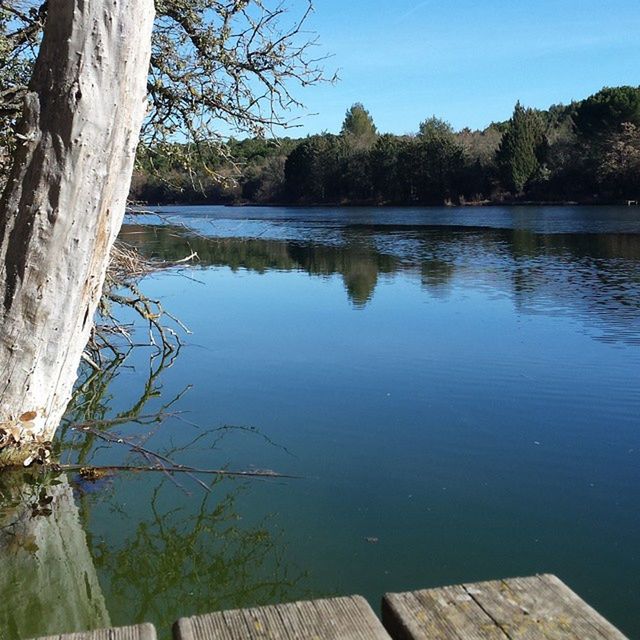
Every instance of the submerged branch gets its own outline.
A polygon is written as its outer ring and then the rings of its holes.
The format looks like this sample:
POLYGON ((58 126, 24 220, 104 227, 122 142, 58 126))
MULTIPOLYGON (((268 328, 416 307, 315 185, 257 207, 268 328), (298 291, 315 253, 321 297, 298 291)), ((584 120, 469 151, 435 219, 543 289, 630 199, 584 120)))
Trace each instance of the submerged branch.
POLYGON ((255 470, 237 471, 221 469, 205 469, 181 465, 168 466, 152 465, 118 465, 92 466, 68 464, 56 465, 60 470, 67 471, 77 471, 89 479, 100 476, 103 472, 118 471, 178 473, 187 473, 236 477, 263 478, 300 479, 302 477, 292 475, 279 473, 270 469, 260 470, 255 470))
MULTIPOLYGON (((269 469, 262 469, 239 471, 220 469, 205 469, 177 463, 168 456, 152 450, 137 442, 132 438, 104 430, 106 426, 111 426, 131 421, 129 417, 117 419, 72 425, 68 425, 70 429, 78 432, 87 433, 104 442, 123 445, 149 463, 148 465, 112 465, 102 466, 63 464, 55 467, 65 470, 86 471, 88 478, 99 477, 101 472, 116 471, 139 471, 162 472, 179 488, 184 489, 173 477, 173 473, 182 473, 186 474, 206 491, 210 491, 210 487, 197 478, 198 474, 234 477, 297 479, 298 476, 279 473, 269 469), (102 428, 95 427, 102 424, 102 428)), ((145 416, 139 416, 135 421, 144 424, 147 419, 151 422, 161 422, 168 417, 175 414, 161 412, 155 415, 145 416)))

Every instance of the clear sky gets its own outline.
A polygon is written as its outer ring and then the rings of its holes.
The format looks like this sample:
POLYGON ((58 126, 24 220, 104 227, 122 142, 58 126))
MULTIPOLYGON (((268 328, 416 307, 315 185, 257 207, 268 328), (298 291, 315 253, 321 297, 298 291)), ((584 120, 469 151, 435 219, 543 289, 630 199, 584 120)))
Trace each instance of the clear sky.
POLYGON ((402 134, 416 131, 419 121, 434 114, 451 122, 455 128, 482 128, 491 122, 508 118, 517 99, 527 106, 542 107, 585 97, 606 85, 640 84, 640 0, 315 0, 316 10, 309 24, 319 34, 323 49, 334 54, 326 68, 338 69, 341 80, 334 86, 315 87, 298 92, 312 114, 303 119, 304 128, 292 131, 291 135, 339 130, 346 108, 358 100, 370 110, 380 131, 402 134))

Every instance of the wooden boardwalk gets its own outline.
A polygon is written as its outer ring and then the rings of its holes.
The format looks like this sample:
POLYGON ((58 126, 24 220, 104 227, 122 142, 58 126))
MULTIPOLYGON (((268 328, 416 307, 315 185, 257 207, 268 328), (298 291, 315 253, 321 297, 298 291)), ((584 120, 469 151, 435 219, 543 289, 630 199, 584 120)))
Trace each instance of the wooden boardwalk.
MULTIPOLYGON (((556 577, 550 574, 530 577, 492 581, 385 595, 382 602, 382 624, 362 596, 352 596, 222 612, 180 619, 173 627, 174 640, 601 640, 627 640, 625 636, 556 577)), ((132 627, 56 636, 40 640, 156 640, 155 630, 151 624, 132 627)))
POLYGON ((157 640, 156 630, 152 624, 146 623, 146 624, 131 626, 98 630, 60 635, 49 636, 45 638, 40 638, 37 640, 157 640))
POLYGON ((397 594, 388 594, 384 597, 382 610, 383 622, 393 638, 399 640, 626 640, 624 635, 593 609, 556 577, 550 574, 531 577, 492 581, 397 594))
POLYGON ((329 639, 336 640, 391 640, 389 636, 367 602, 360 596, 345 597, 223 612, 178 620, 174 628, 174 640, 258 640, 262 639, 279 640, 329 639))

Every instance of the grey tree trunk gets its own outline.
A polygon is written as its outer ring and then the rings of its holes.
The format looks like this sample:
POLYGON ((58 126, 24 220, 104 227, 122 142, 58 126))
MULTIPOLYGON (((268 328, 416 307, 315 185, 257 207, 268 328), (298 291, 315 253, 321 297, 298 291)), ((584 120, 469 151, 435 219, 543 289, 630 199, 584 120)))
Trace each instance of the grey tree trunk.
POLYGON ((48 17, 27 100, 20 132, 21 143, 0 207, 0 431, 0 459, 23 460, 38 442, 51 440, 65 410, 101 293, 110 250, 122 223, 140 129, 146 108, 146 88, 154 13, 154 0, 49 0, 48 17))

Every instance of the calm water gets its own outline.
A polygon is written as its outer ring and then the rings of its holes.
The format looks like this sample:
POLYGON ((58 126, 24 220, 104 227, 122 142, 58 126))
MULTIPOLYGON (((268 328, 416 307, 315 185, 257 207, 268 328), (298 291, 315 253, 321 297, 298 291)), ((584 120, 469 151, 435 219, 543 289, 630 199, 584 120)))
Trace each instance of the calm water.
MULTIPOLYGON (((82 388, 75 420, 152 414, 165 406, 178 413, 159 423, 126 422, 110 428, 186 464, 203 468, 272 469, 300 479, 214 481, 210 495, 187 477, 177 478, 182 488, 160 473, 117 474, 90 483, 71 473, 47 488, 52 513, 28 518, 1 535, 0 624, 9 638, 152 620, 166 639, 176 617, 215 609, 337 594, 362 593, 377 608, 382 592, 553 571, 631 637, 640 637, 640 212, 634 208, 347 209, 219 208, 169 208, 130 218, 122 236, 151 255, 173 261, 197 251, 198 265, 146 277, 140 287, 190 327, 179 355, 164 362, 149 348, 135 348, 121 366, 82 388)), ((122 448, 62 430, 62 460, 82 464, 146 464, 122 448)), ((3 523, 24 504, 38 504, 40 490, 14 479, 4 491, 3 523)))

